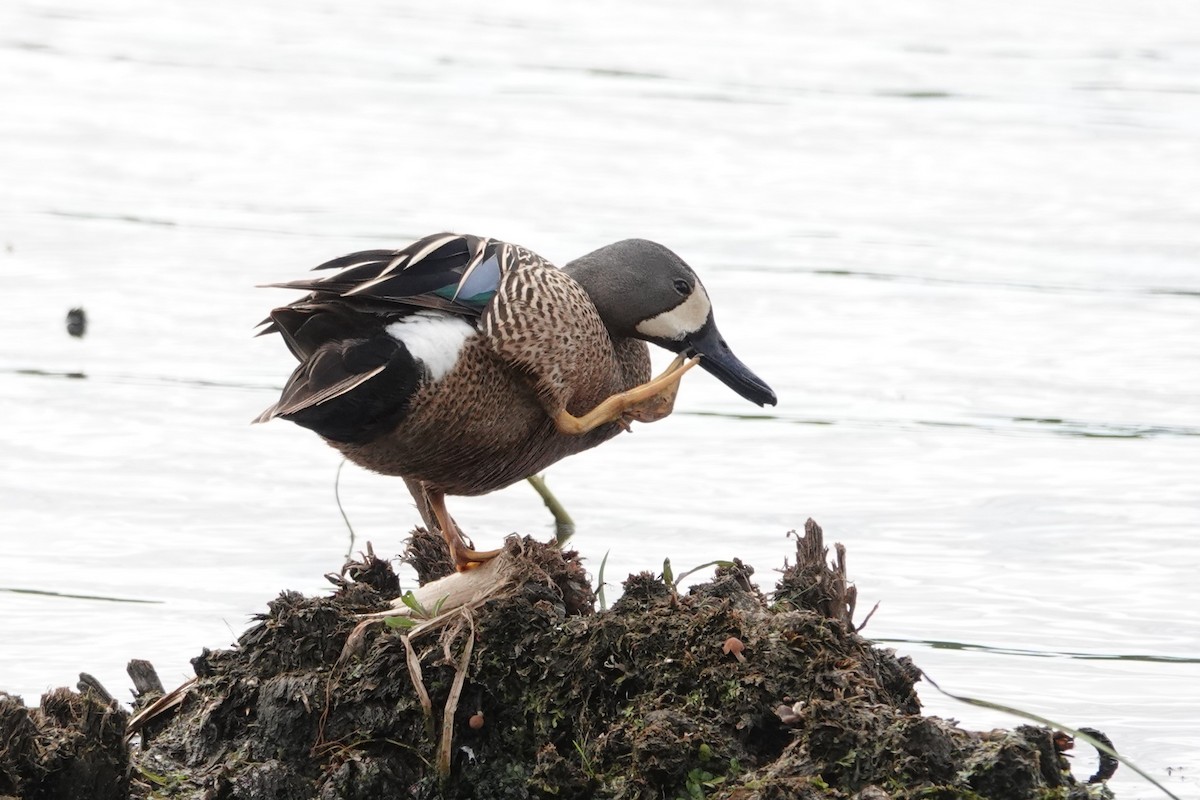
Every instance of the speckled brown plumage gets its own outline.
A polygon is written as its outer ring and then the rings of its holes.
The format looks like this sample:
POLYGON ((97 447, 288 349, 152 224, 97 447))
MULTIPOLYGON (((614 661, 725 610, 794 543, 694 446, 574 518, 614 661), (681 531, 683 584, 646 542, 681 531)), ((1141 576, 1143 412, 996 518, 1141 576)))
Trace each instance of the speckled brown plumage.
MULTIPOLYGON (((587 450, 619 434, 623 427, 613 422, 579 436, 562 435, 539 402, 533 386, 539 382, 533 376, 514 370, 492 350, 486 338, 478 335, 466 343, 457 367, 436 384, 423 386, 412 398, 409 414, 389 435, 365 444, 330 443, 357 464, 380 473, 414 478, 451 495, 478 495, 501 488, 540 471, 564 457, 587 450)), ((555 371, 557 379, 572 386, 564 407, 573 413, 584 413, 610 395, 645 382, 651 376, 648 349, 644 343, 624 339, 614 347, 606 334, 603 341, 578 342, 578 347, 563 349, 570 357, 555 371)), ((536 337, 537 331, 527 329, 527 338, 536 337)))

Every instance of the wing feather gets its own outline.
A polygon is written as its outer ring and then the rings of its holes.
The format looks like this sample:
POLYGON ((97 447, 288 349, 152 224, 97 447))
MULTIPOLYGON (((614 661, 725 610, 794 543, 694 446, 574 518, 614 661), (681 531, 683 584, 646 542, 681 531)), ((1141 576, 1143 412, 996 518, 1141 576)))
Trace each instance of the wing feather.
POLYGON ((504 271, 514 262, 509 253, 512 246, 483 237, 438 232, 398 250, 367 250, 336 257, 314 268, 319 274, 270 286, 307 291, 306 295, 271 312, 259 334, 278 333, 299 363, 276 404, 262 413, 256 422, 282 415, 332 438, 362 433, 346 429, 345 416, 391 421, 423 375, 403 346, 387 333, 389 324, 425 308, 461 316, 475 325, 496 294, 504 271))

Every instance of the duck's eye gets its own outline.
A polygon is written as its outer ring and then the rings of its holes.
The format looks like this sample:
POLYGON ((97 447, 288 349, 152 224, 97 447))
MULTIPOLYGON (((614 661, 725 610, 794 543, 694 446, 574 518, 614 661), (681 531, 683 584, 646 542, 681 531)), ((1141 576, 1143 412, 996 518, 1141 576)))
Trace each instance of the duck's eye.
POLYGON ((678 279, 674 281, 674 287, 680 294, 685 296, 689 294, 691 290, 690 284, 685 279, 678 279))

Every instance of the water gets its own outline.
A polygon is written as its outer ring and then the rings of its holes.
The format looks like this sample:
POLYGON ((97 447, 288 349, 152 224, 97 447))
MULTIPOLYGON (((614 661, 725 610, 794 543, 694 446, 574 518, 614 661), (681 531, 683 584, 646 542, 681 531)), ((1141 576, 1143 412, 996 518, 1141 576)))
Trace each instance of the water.
MULTIPOLYGON (((881 602, 866 631, 911 656, 945 687, 1098 729, 1181 797, 1200 798, 1200 544, 1200 36, 1200 6, 1178 3, 935 3, 675 4, 517 2, 483 10, 463 1, 437 5, 212 2, 201 6, 9 0, 0 10, 0 271, 5 287, 0 358, 1 587, 0 598, 0 687, 29 699, 88 670, 121 694, 129 657, 150 658, 169 684, 183 679, 198 648, 226 646, 279 589, 319 592, 350 544, 332 493, 338 456, 295 425, 248 426, 292 368, 278 340, 250 338, 253 324, 290 294, 254 288, 353 249, 394 246, 443 228, 508 238, 561 262, 613 239, 647 235, 677 249, 704 277, 727 339, 782 400, 761 412, 700 372, 686 378, 676 415, 553 468, 548 481, 580 523, 576 543, 595 569, 607 551, 609 580, 671 560, 677 570, 736 554, 757 567, 764 586, 791 548, 784 534, 812 515, 847 549, 863 612, 881 602), (82 341, 64 334, 64 314, 82 304, 92 323, 82 341)), ((340 496, 360 538, 392 553, 416 517, 399 482, 346 468, 340 496)), ((484 548, 513 529, 550 535, 549 517, 526 486, 450 506, 484 548)), ((924 687, 926 709, 979 729, 1017 724, 1001 713, 956 703, 924 687)), ((1113 784, 1123 799, 1157 794, 1125 769, 1113 784)))

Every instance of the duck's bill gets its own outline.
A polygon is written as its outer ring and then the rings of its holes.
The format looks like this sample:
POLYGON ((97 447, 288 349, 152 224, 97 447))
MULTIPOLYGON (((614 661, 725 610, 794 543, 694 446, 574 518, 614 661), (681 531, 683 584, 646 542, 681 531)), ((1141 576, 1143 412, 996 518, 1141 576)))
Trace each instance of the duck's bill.
POLYGON ((705 325, 696 333, 685 337, 681 351, 688 354, 701 356, 700 366, 744 398, 760 406, 777 404, 776 395, 768 385, 736 357, 716 328, 713 318, 710 316, 705 325))

